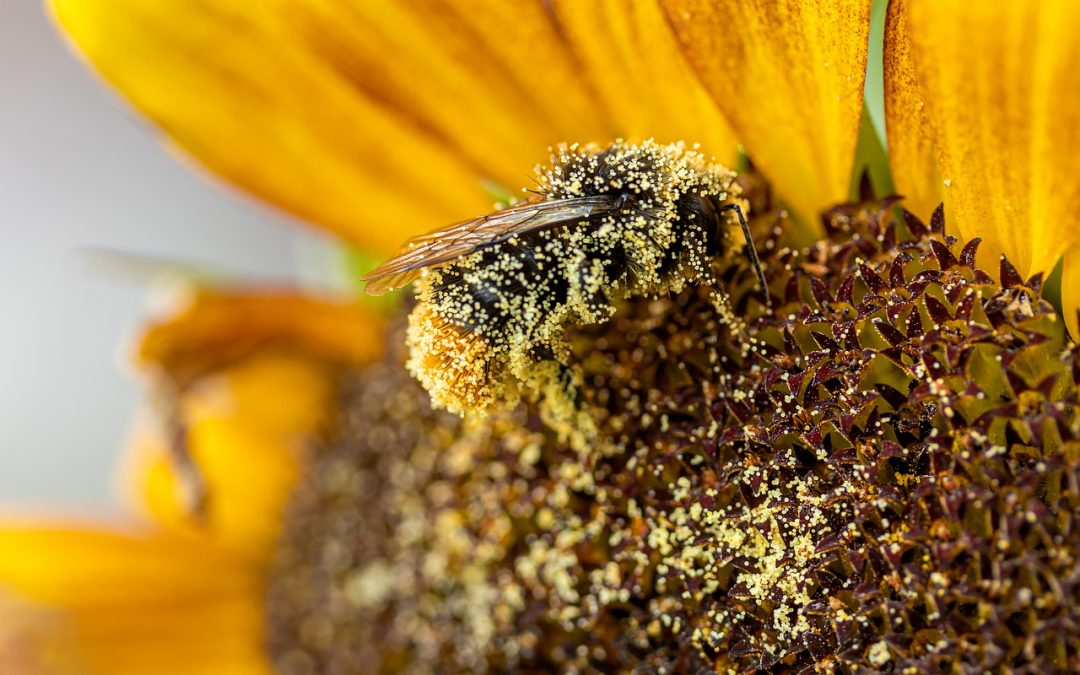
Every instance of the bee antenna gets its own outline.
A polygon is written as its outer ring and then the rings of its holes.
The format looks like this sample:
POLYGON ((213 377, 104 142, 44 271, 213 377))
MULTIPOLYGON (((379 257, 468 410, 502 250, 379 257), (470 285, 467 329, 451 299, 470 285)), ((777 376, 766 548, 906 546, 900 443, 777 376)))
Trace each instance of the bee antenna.
POLYGON ((742 231, 747 243, 748 252, 767 306, 771 308, 771 301, 768 287, 752 237, 746 220, 740 207, 737 203, 731 202, 719 206, 717 212, 734 211, 739 221, 742 231))

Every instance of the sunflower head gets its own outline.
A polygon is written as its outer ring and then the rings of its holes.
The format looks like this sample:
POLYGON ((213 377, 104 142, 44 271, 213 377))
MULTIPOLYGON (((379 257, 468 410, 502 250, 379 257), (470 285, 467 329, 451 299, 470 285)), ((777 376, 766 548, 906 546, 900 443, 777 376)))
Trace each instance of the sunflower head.
POLYGON ((706 289, 694 288, 661 299, 628 299, 610 322, 570 330, 568 352, 582 374, 581 397, 596 426, 593 452, 582 453, 542 422, 532 404, 473 421, 431 412, 422 391, 404 377, 398 355, 352 384, 349 427, 321 452, 335 472, 315 471, 275 572, 275 654, 319 665, 356 653, 385 669, 453 663, 458 668, 705 669, 844 667, 859 669, 993 669, 1008 664, 1060 668, 1079 648, 1071 634, 1033 628, 1075 621, 1076 479, 1070 463, 1080 448, 1077 354, 1050 306, 1039 298, 1039 278, 1023 280, 1004 264, 1002 285, 974 265, 977 244, 946 237, 940 213, 927 225, 889 201, 838 206, 824 218, 828 237, 804 249, 784 245, 785 216, 750 175, 746 195, 759 208, 753 226, 776 303, 770 309, 759 301, 749 262, 737 258, 720 271, 735 312, 748 317, 745 326, 733 329, 706 289), (325 630, 351 642, 314 644, 304 637, 302 613, 326 605, 342 607, 325 630), (347 551, 340 566, 314 553, 329 546, 347 551), (345 484, 362 502, 336 491, 345 484), (321 521, 327 504, 337 521, 321 521))

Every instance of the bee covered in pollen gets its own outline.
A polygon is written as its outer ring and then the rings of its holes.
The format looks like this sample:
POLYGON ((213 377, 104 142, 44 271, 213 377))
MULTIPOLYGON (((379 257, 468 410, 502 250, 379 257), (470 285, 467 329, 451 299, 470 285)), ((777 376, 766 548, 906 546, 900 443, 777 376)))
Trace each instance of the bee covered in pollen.
POLYGON ((365 276, 370 294, 381 294, 419 279, 418 301, 409 318, 409 369, 427 389, 435 405, 456 412, 480 411, 518 396, 522 384, 549 401, 575 386, 567 365, 566 326, 602 323, 614 316, 618 299, 678 292, 691 283, 716 285, 712 262, 737 250, 732 225, 741 224, 763 291, 767 292, 737 196, 734 173, 682 144, 662 145, 650 140, 636 144, 618 141, 608 147, 565 145, 554 149, 549 168, 539 170, 539 188, 532 198, 507 208, 412 240, 395 256, 365 276))

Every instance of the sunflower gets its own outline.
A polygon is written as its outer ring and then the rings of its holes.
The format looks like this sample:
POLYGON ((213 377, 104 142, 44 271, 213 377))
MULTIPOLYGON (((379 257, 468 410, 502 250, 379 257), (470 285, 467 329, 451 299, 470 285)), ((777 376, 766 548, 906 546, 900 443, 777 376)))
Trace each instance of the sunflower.
POLYGON ((108 530, 26 524, 4 528, 0 562, 9 659, 28 672, 343 672, 408 669, 799 669, 815 665, 872 668, 1075 668, 1080 648, 1077 581, 1077 354, 1043 295, 1043 280, 1060 264, 1061 306, 1074 336, 1080 285, 1080 237, 1068 218, 1079 191, 1078 10, 1067 1, 987 5, 895 0, 875 15, 869 2, 649 2, 426 2, 52 0, 58 21, 104 77, 165 132, 174 148, 228 182, 368 252, 387 253, 411 235, 490 210, 559 141, 689 141, 730 166, 750 157, 743 181, 770 286, 784 291, 773 310, 752 299, 752 275, 741 260, 724 269, 734 308, 763 347, 747 355, 707 299, 692 289, 655 302, 630 302, 611 324, 575 331, 568 340, 590 385, 582 393, 609 448, 585 454, 551 431, 529 406, 468 421, 434 411, 404 372, 397 328, 377 363, 378 328, 358 306, 279 295, 200 295, 189 309, 146 334, 142 354, 168 425, 141 440, 137 476, 154 523, 108 530), (863 192, 850 204, 853 173, 883 122, 893 177, 907 210, 863 192), (187 445, 207 485, 207 503, 193 515, 168 454, 187 445), (884 120, 863 103, 868 65, 882 44, 884 120))

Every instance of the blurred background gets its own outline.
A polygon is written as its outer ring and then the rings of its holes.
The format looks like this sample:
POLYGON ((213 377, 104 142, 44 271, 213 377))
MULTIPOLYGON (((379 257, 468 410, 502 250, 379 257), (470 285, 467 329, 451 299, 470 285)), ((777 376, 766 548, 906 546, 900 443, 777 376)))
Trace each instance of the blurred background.
POLYGON ((192 172, 161 148, 152 129, 143 123, 72 54, 37 0, 0 0, 0 261, 0 505, 32 506, 41 503, 70 509, 111 504, 116 463, 139 398, 138 382, 126 365, 133 335, 146 315, 152 283, 177 272, 259 279, 303 278, 309 283, 323 283, 320 261, 332 254, 329 243, 192 172))

